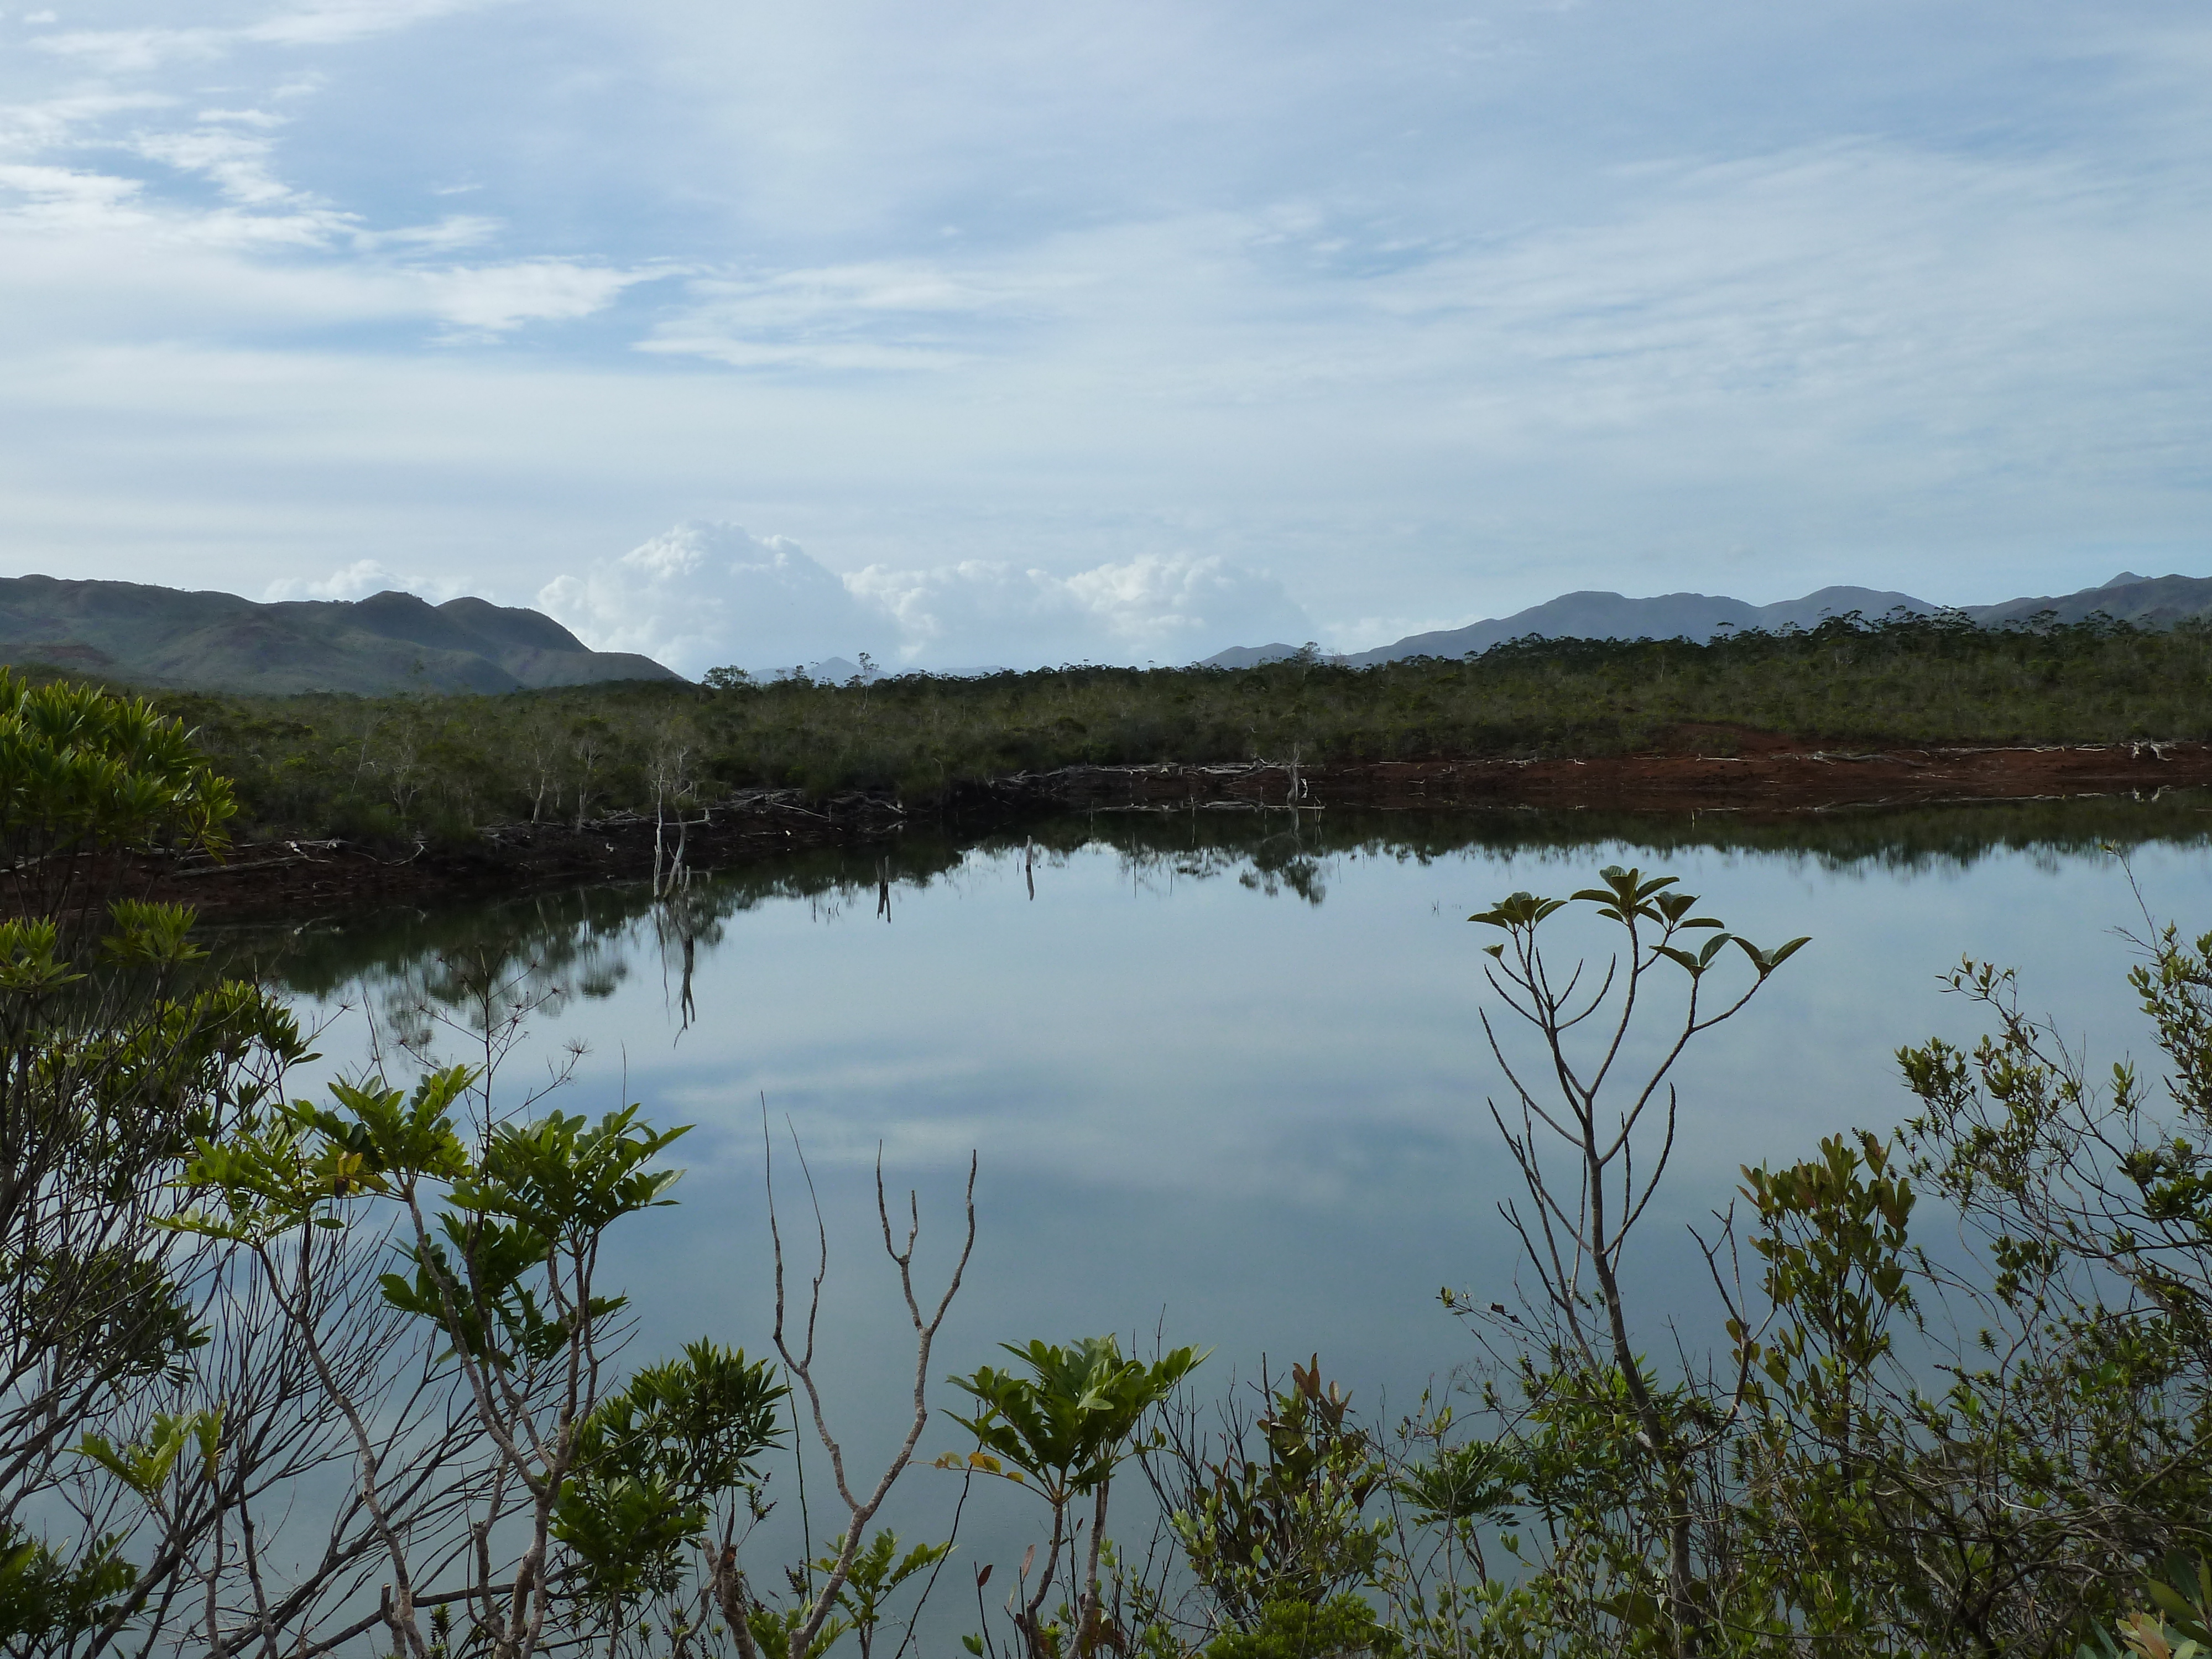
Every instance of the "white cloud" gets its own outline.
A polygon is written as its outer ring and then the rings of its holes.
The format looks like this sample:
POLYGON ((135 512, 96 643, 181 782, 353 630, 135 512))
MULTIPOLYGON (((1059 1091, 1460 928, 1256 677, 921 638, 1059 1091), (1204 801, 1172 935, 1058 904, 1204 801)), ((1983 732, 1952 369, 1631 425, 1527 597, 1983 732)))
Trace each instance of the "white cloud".
POLYGON ((936 663, 1178 654, 1310 633, 1349 647, 1591 586, 1783 598, 1838 579, 1971 601, 2203 558, 2212 356, 2199 294, 2212 253, 2212 27, 2180 0, 2101 9, 2021 0, 1996 31, 1969 0, 1815 0, 1806 7, 1355 7, 1233 0, 1022 9, 1006 0, 779 9, 759 0, 585 0, 526 13, 473 0, 86 0, 0 49, 0 526, 21 556, 151 579, 260 586, 307 546, 325 566, 448 549, 516 592, 625 546, 676 501, 781 530, 852 573, 814 650, 936 663), (1318 623, 1301 624, 1257 566, 1285 577, 1318 623), (473 349, 532 331, 529 352, 473 349))
MULTIPOLYGON (((455 13, 475 9, 502 0, 311 0, 311 3, 279 9, 252 22, 228 28, 203 26, 76 29, 38 37, 36 44, 47 52, 111 74, 143 74, 176 62, 203 62, 225 58, 243 46, 271 46, 295 48, 343 45, 455 13)), ((26 15, 25 22, 53 22, 52 12, 26 15)))
POLYGON ((1309 636, 1313 623, 1275 578, 1235 566, 1218 556, 1188 557, 1146 555, 1127 562, 1103 563, 1065 577, 1041 569, 977 559, 915 572, 872 566, 846 579, 848 587, 896 619, 902 660, 941 666, 992 661, 1027 665, 1077 660, 1181 664, 1234 644, 1309 636))
POLYGON ((299 600, 356 600, 386 591, 408 592, 439 603, 477 590, 465 576, 397 575, 376 560, 363 558, 322 579, 283 578, 270 582, 263 594, 263 603, 299 600))
POLYGON ((296 199, 296 193, 275 178, 270 170, 271 141, 213 126, 190 131, 147 135, 137 139, 132 147, 138 155, 182 171, 197 173, 212 181, 228 199, 247 207, 260 208, 288 204, 296 199))
POLYGON ((539 605, 598 649, 639 651, 690 675, 726 662, 759 671, 866 650, 884 661, 919 667, 1028 666, 1072 660, 1182 663, 1235 643, 1308 637, 1312 624, 1277 580, 1215 557, 1177 558, 1151 555, 1065 575, 992 561, 967 561, 918 571, 874 566, 840 579, 784 537, 758 538, 736 526, 690 522, 580 577, 562 575, 540 591, 539 605))
POLYGON ((0 102, 0 151, 27 158, 45 150, 70 146, 82 142, 88 131, 111 117, 156 111, 173 106, 176 101, 167 94, 149 90, 128 92, 95 85, 39 99, 23 98, 0 102))
POLYGON ((242 333, 374 322, 419 322, 448 337, 494 340, 527 325, 574 321, 606 309, 630 286, 661 277, 659 269, 618 269, 593 261, 544 258, 460 264, 443 261, 495 235, 494 221, 454 215, 433 223, 370 232, 354 217, 292 191, 269 173, 264 140, 217 131, 145 138, 137 146, 144 155, 210 177, 227 199, 209 209, 167 202, 143 179, 47 164, 0 161, 0 256, 8 266, 0 335, 18 325, 33 337, 54 332, 36 321, 42 307, 67 315, 95 302, 153 337, 212 329, 242 333))
POLYGON ((55 227, 88 226, 114 222, 119 210, 139 195, 143 187, 140 181, 75 169, 40 165, 0 164, 0 190, 14 193, 21 200, 16 214, 34 223, 55 227))
MULTIPOLYGON (((602 265, 560 259, 544 258, 477 267, 459 267, 421 276, 437 315, 461 330, 492 334, 510 331, 527 322, 574 320, 604 309, 628 286, 654 278, 656 271, 614 270, 602 265)), ((459 227, 465 234, 467 221, 459 227)))
POLYGON ((213 28, 147 27, 133 28, 72 30, 38 37, 35 43, 42 50, 102 72, 118 75, 143 74, 174 62, 216 59, 239 37, 234 33, 213 28))
POLYGON ((783 537, 756 537, 737 525, 684 523, 580 577, 562 574, 540 591, 538 605, 597 649, 639 652, 691 676, 723 663, 767 669, 865 650, 881 652, 891 631, 881 614, 873 614, 831 573, 783 537))
POLYGON ((395 249, 421 253, 451 251, 489 242, 501 228, 501 221, 478 216, 447 215, 433 222, 379 231, 358 229, 351 236, 352 246, 364 253, 395 249))
POLYGON ((1082 279, 1049 271, 1034 273, 1010 267, 958 269, 933 261, 914 259, 788 270, 760 276, 703 278, 688 284, 687 302, 656 326, 639 349, 654 354, 699 356, 737 368, 805 368, 831 370, 927 370, 959 367, 984 350, 1004 351, 1011 331, 1054 310, 1059 294, 1082 279))
POLYGON ((420 22, 496 3, 501 0, 313 0, 308 3, 282 11, 236 32, 241 38, 258 42, 297 46, 322 46, 340 44, 413 26, 420 22))
POLYGON ((210 108, 200 111, 197 118, 203 122, 226 122, 264 130, 284 126, 295 118, 255 109, 231 109, 210 108))

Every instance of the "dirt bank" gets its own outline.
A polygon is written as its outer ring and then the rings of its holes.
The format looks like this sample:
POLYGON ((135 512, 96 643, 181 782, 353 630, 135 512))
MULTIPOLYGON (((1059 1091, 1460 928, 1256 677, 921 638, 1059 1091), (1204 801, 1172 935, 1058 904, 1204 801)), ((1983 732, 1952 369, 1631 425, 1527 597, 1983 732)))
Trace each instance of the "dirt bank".
POLYGON ((1382 810, 1517 805, 1662 811, 1702 810, 1790 812, 1833 807, 2137 793, 2212 785, 2212 744, 2148 742, 2102 746, 1965 747, 1850 751, 1802 747, 1768 734, 1727 733, 1730 752, 1650 754, 1572 759, 1447 759, 1299 766, 1280 762, 1229 765, 1078 768, 995 781, 990 793, 1002 799, 1080 809, 1354 805, 1382 810))
MULTIPOLYGON (((1164 811, 1346 807, 1408 811, 1521 806, 1646 811, 1728 811, 1775 817, 1835 807, 2158 793, 2161 789, 2212 786, 2212 744, 2189 743, 1837 750, 1807 747, 1772 735, 1715 730, 1715 751, 1538 760, 1474 759, 1304 765, 1285 763, 1073 768, 1001 778, 963 789, 927 819, 978 831, 1053 811, 1164 811)), ((156 896, 196 904, 210 917, 315 915, 392 903, 420 904, 647 875, 653 869, 655 828, 652 819, 623 816, 578 826, 513 825, 488 828, 476 842, 398 854, 337 842, 306 840, 238 846, 221 865, 204 857, 149 864, 143 870, 156 896)), ((865 794, 809 804, 795 791, 749 791, 696 815, 683 831, 688 863, 697 871, 727 866, 808 848, 890 842, 912 820, 896 802, 865 794)), ((663 830, 663 857, 673 850, 675 830, 663 830)))

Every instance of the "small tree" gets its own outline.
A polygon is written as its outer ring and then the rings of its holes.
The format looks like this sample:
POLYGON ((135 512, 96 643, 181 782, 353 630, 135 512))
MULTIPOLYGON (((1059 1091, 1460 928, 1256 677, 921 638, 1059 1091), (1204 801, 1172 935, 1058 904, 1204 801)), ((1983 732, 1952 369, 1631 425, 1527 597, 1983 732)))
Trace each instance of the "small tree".
POLYGON ((1367 1504, 1383 1486, 1387 1470, 1372 1436, 1352 1419, 1349 1397, 1333 1382, 1322 1384, 1317 1357, 1308 1365, 1293 1364, 1288 1385, 1267 1393, 1266 1407, 1249 1427, 1260 1443, 1255 1455, 1241 1423, 1232 1424, 1221 1454, 1212 1457, 1188 1434, 1170 1432, 1170 1482, 1163 1492, 1171 1526, 1195 1577, 1218 1609, 1215 1628, 1258 1630, 1272 1605, 1293 1601, 1317 1608, 1345 1593, 1369 1589, 1376 1583, 1389 1523, 1366 1517, 1367 1504))
MULTIPOLYGON (((98 1655, 125 1638, 149 1644, 199 1611, 185 1596, 203 1583, 207 1562, 254 1558, 256 1505, 319 1462, 331 1421, 311 1378, 252 1297, 240 1295, 228 1249, 163 1231, 180 1202, 175 1186, 198 1137, 222 1133, 260 1110, 308 1047, 295 1020, 255 985, 218 978, 191 938, 191 912, 132 896, 173 853, 222 853, 233 799, 179 726, 142 702, 68 684, 37 687, 0 670, 0 857, 8 903, 0 918, 0 1642, 11 1654, 98 1655)), ((340 1344, 340 1364, 350 1364, 376 1336, 365 1329, 340 1344)))
POLYGON ((1101 1615, 1099 1572, 1111 1480, 1146 1416, 1172 1394, 1206 1354, 1188 1347, 1173 1350, 1151 1364, 1122 1357, 1114 1337, 1085 1338, 1066 1348, 1034 1340, 1025 1346, 1001 1345, 1027 1366, 1027 1377, 988 1366, 951 1382, 979 1401, 975 1417, 952 1415, 979 1442, 969 1466, 1034 1487, 1051 1509, 1051 1531, 1043 1565, 1030 1591, 1026 1561, 1015 1595, 1014 1620, 1030 1659, 1060 1659, 1060 1628, 1046 1624, 1042 1613, 1058 1577, 1061 1552, 1067 1549, 1072 1584, 1064 1613, 1072 1618, 1075 1656, 1096 1655, 1109 1639, 1101 1615), (1074 1572, 1075 1550, 1084 1526, 1071 1515, 1078 1498, 1092 1498, 1087 1550, 1079 1576, 1074 1572))
POLYGON ((175 1224, 245 1247, 353 1433, 358 1500, 371 1519, 392 1578, 380 1615, 397 1652, 431 1659, 418 1601, 432 1573, 456 1558, 468 1564, 464 1598, 478 1641, 495 1659, 527 1659, 543 1640, 555 1593, 549 1553, 554 1522, 579 1462, 579 1436, 599 1407, 606 1323, 624 1304, 596 1285, 601 1241, 616 1220, 663 1202, 678 1172, 647 1167, 683 1131, 653 1131, 639 1123, 635 1105, 595 1124, 556 1112, 526 1123, 458 1124, 453 1113, 475 1079, 466 1067, 428 1074, 410 1095, 378 1082, 333 1085, 331 1107, 290 1102, 237 1135, 205 1142, 188 1176, 215 1202, 175 1224), (384 1300, 435 1329, 492 1456, 477 1480, 461 1483, 413 1458, 392 1462, 374 1425, 380 1412, 325 1359, 321 1322, 306 1300, 315 1233, 346 1230, 349 1212, 373 1203, 395 1207, 409 1275, 383 1275, 384 1300), (468 1543, 465 1550, 398 1524, 398 1504, 424 1480, 439 1480, 468 1543), (505 1565, 494 1567, 491 1540, 507 1521, 520 1522, 521 1549, 505 1565))
POLYGON ((1491 1102, 1492 1116, 1522 1179, 1528 1202, 1503 1205, 1538 1287, 1519 1312, 1446 1292, 1448 1304, 1481 1324, 1518 1400, 1493 1390, 1488 1403, 1505 1419, 1502 1450, 1517 1478, 1519 1500, 1544 1516, 1555 1545, 1533 1579, 1533 1593, 1595 1640, 1601 1620, 1680 1656, 1710 1647, 1720 1559, 1701 1552, 1699 1535, 1749 1370, 1747 1358, 1721 1379, 1662 1376, 1644 1353, 1621 1269, 1671 1160, 1681 1107, 1673 1073, 1692 1042, 1739 1013, 1805 939, 1764 951, 1704 915, 1671 878, 1608 866, 1596 885, 1560 901, 1520 891, 1469 919, 1506 935, 1486 947, 1491 988, 1534 1040, 1534 1059, 1518 1059, 1486 1010, 1481 1024, 1506 1088, 1506 1104, 1491 1102), (1543 926, 1575 903, 1618 930, 1618 945, 1601 971, 1556 968, 1544 951, 1543 926), (1662 974, 1680 988, 1649 1063, 1631 1070, 1632 1039, 1659 994, 1662 974), (1725 991, 1719 975, 1730 943, 1740 950, 1751 975, 1725 991))
MULTIPOLYGON (((744 1353, 702 1340, 688 1346, 680 1358, 643 1368, 621 1392, 599 1401, 577 1434, 575 1472, 556 1507, 551 1531, 578 1580, 578 1597, 614 1645, 631 1629, 640 1609, 664 1603, 661 1624, 679 1654, 702 1633, 714 1608, 703 1595, 690 1607, 675 1604, 691 1560, 701 1548, 711 1548, 717 1508, 730 1494, 758 1492, 760 1455, 782 1442, 776 1406, 788 1396, 766 1361, 748 1362, 744 1353)), ((728 1540, 736 1517, 724 1514, 722 1535, 728 1540)))

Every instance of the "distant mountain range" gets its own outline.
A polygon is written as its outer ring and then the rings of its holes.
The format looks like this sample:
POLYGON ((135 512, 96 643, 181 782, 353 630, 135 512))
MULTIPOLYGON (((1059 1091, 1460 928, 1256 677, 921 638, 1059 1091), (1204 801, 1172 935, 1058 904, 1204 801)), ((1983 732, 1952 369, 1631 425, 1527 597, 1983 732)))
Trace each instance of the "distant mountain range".
POLYGON ((410 593, 387 591, 361 600, 257 603, 233 595, 127 583, 27 576, 0 579, 0 660, 33 661, 145 685, 283 695, 314 690, 372 694, 410 690, 491 692, 629 679, 677 679, 682 678, 644 655, 593 652, 559 623, 533 610, 498 606, 473 596, 434 605, 410 593))
MULTIPOLYGON (((1609 592, 1585 591, 1567 594, 1503 618, 1480 621, 1462 628, 1419 634, 1376 649, 1331 659, 1359 666, 1417 656, 1460 657, 1517 637, 1710 640, 1723 628, 1775 630, 1792 625, 1809 629, 1826 617, 1857 611, 1873 620, 1898 611, 1929 615, 1942 608, 1904 593, 1832 586, 1800 599, 1758 607, 1732 598, 1684 592, 1635 599, 1609 592)), ((2124 571, 2103 586, 2062 596, 2022 598, 1992 605, 1959 607, 1960 613, 1986 626, 2022 622, 2046 611, 2063 622, 2078 622, 2100 611, 2116 620, 2161 628, 2188 618, 2212 617, 2212 580, 2171 575, 2150 580, 2124 571)), ((1199 666, 1245 667, 1296 656, 1302 647, 1279 643, 1229 649, 1203 660, 1199 666)))
MULTIPOLYGON (((494 692, 629 679, 678 680, 682 677, 642 654, 594 652, 544 613, 468 597, 434 605, 410 593, 387 591, 361 600, 257 603, 234 595, 128 583, 26 576, 0 579, 0 662, 37 662, 149 686, 283 695, 319 690, 371 695, 401 690, 494 692)), ((1723 629, 1812 628, 1831 615, 1936 612, 1940 607, 1901 592, 1832 586, 1796 599, 1758 607, 1729 597, 1682 592, 1636 599, 1606 592, 1575 592, 1504 617, 1420 635, 1333 660, 1361 666, 1413 656, 1460 657, 1517 637, 1709 640, 1723 629)), ((1960 615, 1996 626, 2048 612, 2069 623, 2098 613, 2152 628, 2212 615, 2212 580, 2172 575, 2149 580, 2125 571, 2098 588, 1960 608, 1960 615)), ((1283 643, 1225 649, 1198 665, 1241 668, 1297 655, 1301 647, 1283 643)), ((863 672, 841 658, 814 665, 813 677, 842 682, 863 672)))

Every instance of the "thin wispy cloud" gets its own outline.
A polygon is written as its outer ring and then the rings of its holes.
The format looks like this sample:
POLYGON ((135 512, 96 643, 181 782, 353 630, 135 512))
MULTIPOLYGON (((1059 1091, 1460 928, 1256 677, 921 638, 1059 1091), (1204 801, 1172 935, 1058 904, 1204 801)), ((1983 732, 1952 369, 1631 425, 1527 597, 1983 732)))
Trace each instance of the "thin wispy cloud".
POLYGON ((737 368, 813 368, 829 370, 927 370, 958 368, 986 352, 1002 354, 1014 345, 1025 323, 1038 322, 1059 309, 1061 292, 1080 283, 1080 277, 1003 268, 967 269, 946 263, 910 260, 776 272, 758 277, 702 277, 690 283, 681 309, 653 327, 639 349, 652 353, 703 357, 737 368))
MULTIPOLYGON (((141 74, 179 64, 204 63, 226 57, 243 47, 263 46, 300 47, 342 46, 371 37, 404 30, 426 21, 509 0, 321 0, 317 3, 279 9, 257 19, 231 26, 150 26, 74 28, 33 36, 33 44, 42 52, 112 74, 141 74)), ((55 13, 27 15, 25 21, 55 21, 55 13)))

